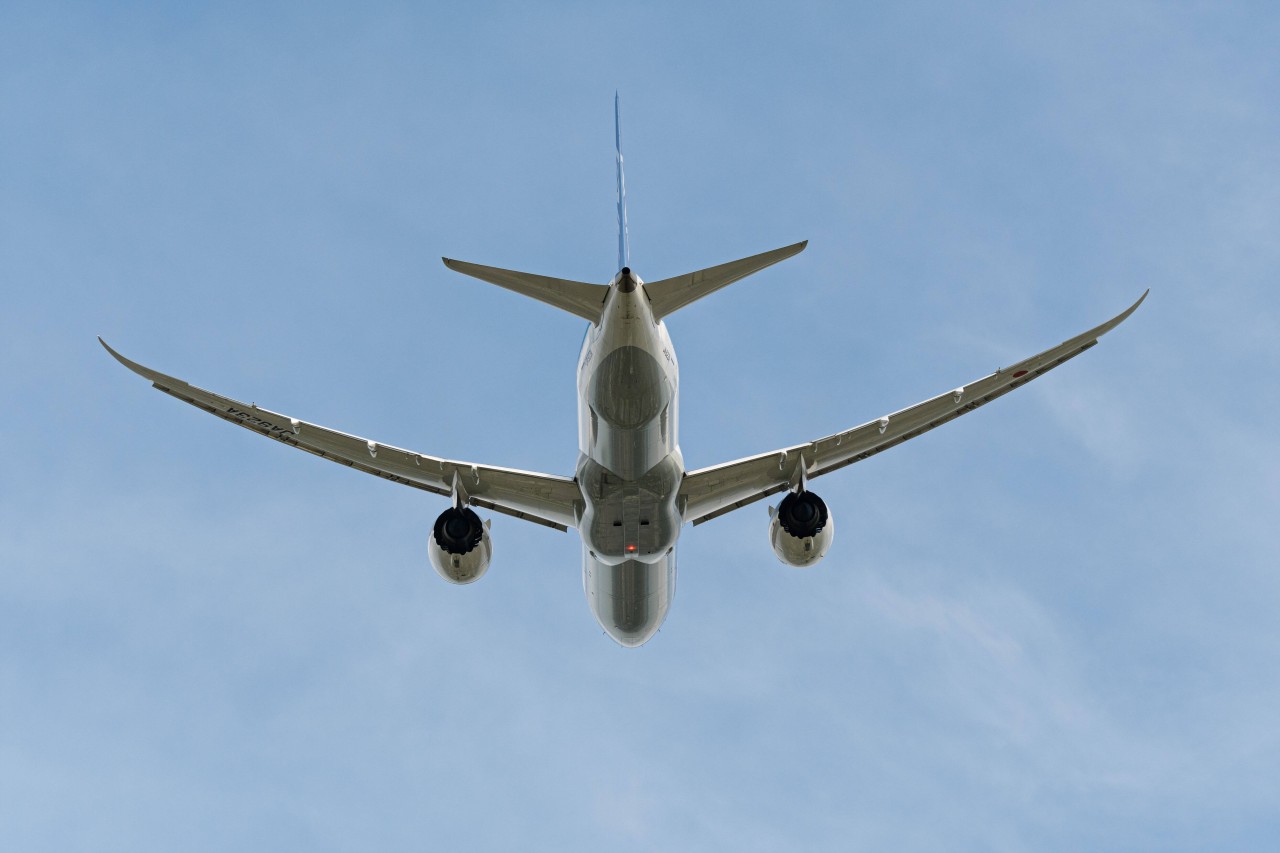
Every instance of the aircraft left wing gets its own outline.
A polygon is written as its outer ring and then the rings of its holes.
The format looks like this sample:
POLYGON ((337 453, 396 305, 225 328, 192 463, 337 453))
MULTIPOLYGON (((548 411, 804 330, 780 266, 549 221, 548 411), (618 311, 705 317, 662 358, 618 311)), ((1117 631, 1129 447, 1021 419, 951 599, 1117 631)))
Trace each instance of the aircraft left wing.
POLYGON ((863 460, 927 432, 1020 387, 1097 344, 1098 338, 1128 318, 1147 296, 1145 292, 1136 303, 1116 317, 1057 346, 984 377, 897 412, 812 442, 793 446, 688 473, 682 482, 679 500, 684 519, 696 525, 802 483, 806 479, 825 474, 863 460))
POLYGON ((105 349, 123 365, 152 382, 155 388, 220 418, 312 454, 382 478, 444 496, 451 496, 456 486, 468 503, 563 531, 578 524, 576 510, 583 498, 575 480, 557 476, 482 465, 433 457, 351 435, 228 398, 142 366, 120 355, 99 338, 105 349))

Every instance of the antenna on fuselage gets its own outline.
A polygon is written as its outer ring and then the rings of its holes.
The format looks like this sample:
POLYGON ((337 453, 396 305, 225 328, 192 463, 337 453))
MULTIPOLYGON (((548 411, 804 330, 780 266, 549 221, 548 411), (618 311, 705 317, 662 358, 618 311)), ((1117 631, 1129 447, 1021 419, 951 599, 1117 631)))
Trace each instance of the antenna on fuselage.
POLYGON ((618 250, 618 270, 629 266, 629 244, 625 200, 625 187, 623 159, 620 142, 620 119, 619 96, 615 90, 615 139, 617 180, 618 250))

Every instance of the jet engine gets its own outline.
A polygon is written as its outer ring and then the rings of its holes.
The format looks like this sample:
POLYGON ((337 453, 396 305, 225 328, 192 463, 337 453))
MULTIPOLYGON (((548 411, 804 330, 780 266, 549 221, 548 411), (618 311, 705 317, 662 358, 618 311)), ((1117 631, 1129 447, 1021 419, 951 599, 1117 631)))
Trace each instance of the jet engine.
POLYGON ((789 492, 776 508, 770 508, 771 521, 769 530, 771 545, 776 555, 783 563, 796 567, 806 567, 814 564, 824 556, 829 549, 833 538, 834 522, 824 502, 813 492, 804 490, 797 492, 789 492))
POLYGON ((447 581, 457 584, 467 584, 479 579, 486 571, 491 560, 492 548, 489 532, 490 522, 481 520, 473 510, 465 506, 461 508, 450 508, 439 516, 433 527, 429 550, 431 562, 436 571, 447 581))

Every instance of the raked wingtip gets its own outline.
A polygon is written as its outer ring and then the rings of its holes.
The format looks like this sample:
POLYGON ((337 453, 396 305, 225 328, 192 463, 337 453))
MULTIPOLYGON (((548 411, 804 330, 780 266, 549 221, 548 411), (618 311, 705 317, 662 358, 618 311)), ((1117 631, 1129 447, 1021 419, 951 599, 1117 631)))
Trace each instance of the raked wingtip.
POLYGON ((101 336, 97 336, 98 340, 103 347, 111 356, 121 364, 133 372, 139 375, 154 381, 153 374, 154 372, 128 359, 112 348, 101 336))
POLYGON ((1119 320, 1123 320, 1128 318, 1132 314, 1140 307, 1150 293, 1150 288, 1147 288, 1142 295, 1138 298, 1136 302, 1131 306, 1120 316, 1119 320))
POLYGON ((97 336, 97 339, 103 348, 118 361, 122 363, 126 363, 126 360, 105 341, 101 336, 97 336))

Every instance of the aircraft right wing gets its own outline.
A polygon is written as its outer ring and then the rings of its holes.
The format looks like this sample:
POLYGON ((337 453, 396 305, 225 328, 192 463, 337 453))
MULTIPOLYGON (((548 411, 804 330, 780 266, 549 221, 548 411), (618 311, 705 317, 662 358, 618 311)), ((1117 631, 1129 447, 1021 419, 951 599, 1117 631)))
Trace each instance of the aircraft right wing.
POLYGON ((452 496, 456 487, 468 503, 563 531, 577 524, 577 510, 583 499, 577 481, 564 477, 482 465, 429 456, 344 433, 213 393, 141 365, 122 356, 99 338, 104 348, 125 367, 151 381, 155 388, 213 415, 284 444, 388 480, 444 496, 452 496))
POLYGON ((938 427, 997 398, 1020 387, 1095 345, 1100 337, 1128 318, 1147 297, 1146 291, 1136 303, 1116 317, 1057 346, 994 373, 897 412, 812 442, 793 446, 688 473, 682 482, 679 500, 684 519, 696 525, 792 487, 802 479, 819 476, 863 460, 938 427))

